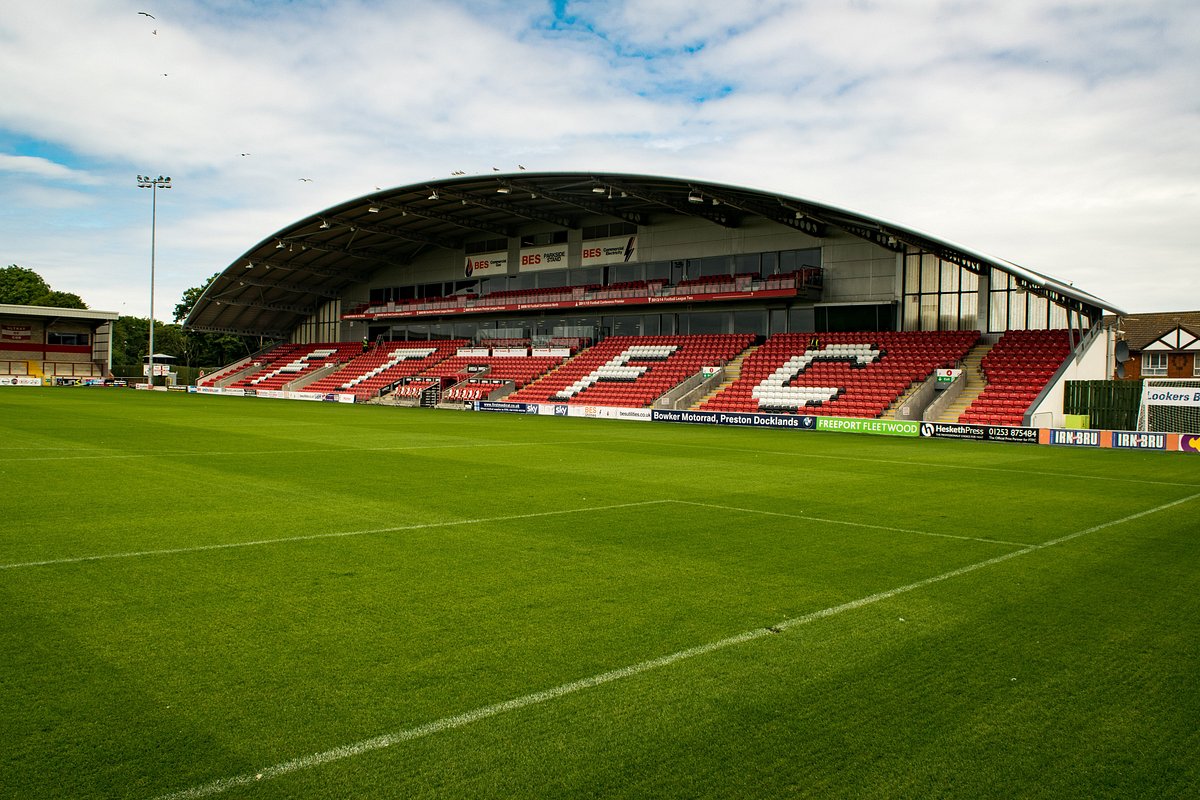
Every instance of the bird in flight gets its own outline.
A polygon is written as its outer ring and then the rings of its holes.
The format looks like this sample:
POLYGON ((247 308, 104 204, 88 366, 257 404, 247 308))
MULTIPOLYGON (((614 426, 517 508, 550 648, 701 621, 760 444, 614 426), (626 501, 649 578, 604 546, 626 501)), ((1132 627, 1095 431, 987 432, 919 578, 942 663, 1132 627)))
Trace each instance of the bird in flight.
POLYGON ((304 182, 312 182, 312 179, 310 178, 301 177, 300 179, 299 177, 299 181, 304 182))
POLYGON ((249 153, 241 153, 240 155, 244 157, 247 156, 252 155, 249 153))
POLYGON ((141 11, 140 10, 137 14, 149 17, 151 19, 155 19, 155 17, 151 14, 147 12, 141 11))
POLYGON ((519 164, 517 165, 520 170, 526 170, 526 167, 523 165, 519 164))

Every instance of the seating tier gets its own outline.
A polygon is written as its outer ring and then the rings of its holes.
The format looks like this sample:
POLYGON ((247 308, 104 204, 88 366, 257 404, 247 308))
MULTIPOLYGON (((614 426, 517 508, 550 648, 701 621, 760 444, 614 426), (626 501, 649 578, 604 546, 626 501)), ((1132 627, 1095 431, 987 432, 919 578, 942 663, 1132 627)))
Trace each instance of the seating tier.
POLYGON ((738 379, 699 407, 703 410, 737 412, 764 412, 877 418, 913 384, 927 379, 936 368, 953 367, 979 338, 979 331, 955 331, 951 332, 856 332, 776 334, 743 361, 738 379))

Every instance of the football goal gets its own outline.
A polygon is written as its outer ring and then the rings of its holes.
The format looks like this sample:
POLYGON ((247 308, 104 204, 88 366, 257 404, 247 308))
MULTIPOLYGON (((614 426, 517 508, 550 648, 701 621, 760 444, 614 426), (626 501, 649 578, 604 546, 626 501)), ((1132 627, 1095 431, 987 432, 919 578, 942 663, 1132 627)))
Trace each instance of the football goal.
POLYGON ((1200 379, 1160 378, 1146 378, 1143 383, 1143 390, 1139 408, 1137 430, 1142 431, 1186 433, 1200 434, 1200 379))

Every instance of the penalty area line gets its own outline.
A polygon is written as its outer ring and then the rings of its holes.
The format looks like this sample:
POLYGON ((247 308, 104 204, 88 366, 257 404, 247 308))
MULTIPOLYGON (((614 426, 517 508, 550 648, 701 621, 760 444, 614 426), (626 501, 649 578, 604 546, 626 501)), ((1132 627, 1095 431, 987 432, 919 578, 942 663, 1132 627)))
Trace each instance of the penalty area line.
POLYGON ((1152 515, 1200 498, 1200 492, 1186 497, 1065 535, 898 587, 786 620, 767 627, 756 628, 728 637, 554 687, 401 730, 299 757, 250 773, 214 780, 208 783, 158 796, 155 800, 197 800, 261 781, 320 766, 465 726, 508 712, 542 704, 565 696, 745 643, 781 633, 786 630, 879 602, 1093 533, 1152 515))
POLYGON ((1023 543, 997 539, 933 532, 845 520, 839 520, 808 515, 729 506, 695 501, 673 500, 668 502, 728 511, 780 517, 802 521, 807 521, 897 533, 904 533, 925 536, 988 543, 1021 548, 1029 546, 1028 542, 1023 543))

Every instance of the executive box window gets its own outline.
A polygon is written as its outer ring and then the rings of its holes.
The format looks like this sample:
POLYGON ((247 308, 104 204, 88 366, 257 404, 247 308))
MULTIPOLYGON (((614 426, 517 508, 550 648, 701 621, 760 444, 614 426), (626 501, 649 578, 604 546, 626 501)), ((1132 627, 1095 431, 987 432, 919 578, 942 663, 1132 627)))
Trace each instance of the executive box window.
POLYGON ((582 239, 586 241, 590 240, 607 238, 625 235, 633 235, 637 233, 637 227, 635 224, 626 222, 615 222, 615 223, 587 226, 582 229, 582 239))
POLYGON ((47 333, 47 344, 52 345, 86 346, 90 343, 89 334, 85 333, 63 333, 51 331, 47 333))
POLYGON ((555 244, 562 244, 568 242, 568 232, 565 230, 557 230, 523 235, 520 241, 521 247, 528 247, 543 246, 555 244))
POLYGON ((473 255, 483 253, 501 252, 508 250, 508 240, 505 238, 498 238, 465 243, 464 247, 466 255, 473 255))

